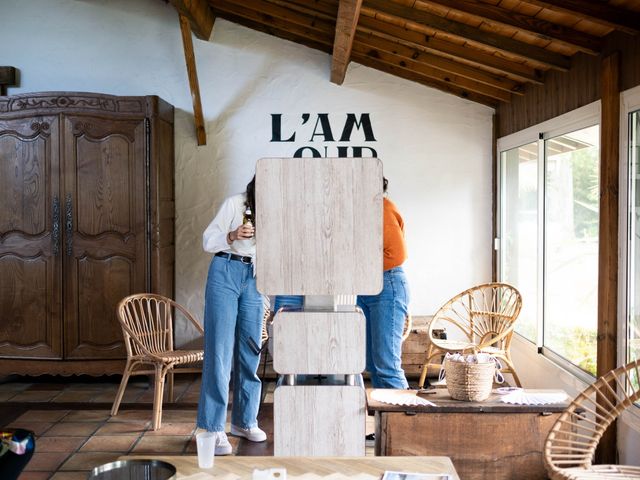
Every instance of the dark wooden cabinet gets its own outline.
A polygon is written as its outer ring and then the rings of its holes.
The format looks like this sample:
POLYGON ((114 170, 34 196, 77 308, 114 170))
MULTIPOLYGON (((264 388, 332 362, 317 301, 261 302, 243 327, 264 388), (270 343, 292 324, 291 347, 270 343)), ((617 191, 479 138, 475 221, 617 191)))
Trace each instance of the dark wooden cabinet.
POLYGON ((173 297, 174 234, 173 143, 173 108, 157 97, 119 97, 96 94, 54 92, 0 97, 0 374, 80 373, 97 374, 122 373, 125 355, 120 326, 114 313, 117 302, 129 293, 154 292, 173 297))

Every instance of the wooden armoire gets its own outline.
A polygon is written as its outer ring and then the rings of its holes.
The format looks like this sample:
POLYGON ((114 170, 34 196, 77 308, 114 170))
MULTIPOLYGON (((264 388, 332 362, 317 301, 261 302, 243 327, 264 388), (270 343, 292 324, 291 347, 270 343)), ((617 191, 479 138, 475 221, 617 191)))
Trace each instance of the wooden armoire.
POLYGON ((153 292, 173 297, 174 259, 174 166, 173 107, 156 96, 124 97, 90 93, 48 92, 0 97, 0 374, 85 374, 96 375, 122 373, 126 354, 115 308, 120 299, 132 293, 153 292))

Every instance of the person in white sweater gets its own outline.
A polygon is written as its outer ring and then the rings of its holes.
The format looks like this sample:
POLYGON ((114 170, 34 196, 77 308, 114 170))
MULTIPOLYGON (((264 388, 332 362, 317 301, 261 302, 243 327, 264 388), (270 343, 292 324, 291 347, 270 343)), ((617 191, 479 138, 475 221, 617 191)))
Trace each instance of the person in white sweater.
POLYGON ((216 215, 203 234, 203 249, 214 254, 210 265, 206 285, 204 319, 205 339, 202 382, 197 421, 198 427, 217 434, 215 455, 229 455, 232 449, 225 432, 230 378, 233 369, 233 395, 230 433, 255 442, 266 441, 266 434, 258 426, 257 418, 260 401, 261 383, 256 373, 259 361, 263 312, 263 296, 257 291, 253 265, 256 250, 253 221, 255 211, 255 175, 244 193, 231 196, 224 201, 216 215))

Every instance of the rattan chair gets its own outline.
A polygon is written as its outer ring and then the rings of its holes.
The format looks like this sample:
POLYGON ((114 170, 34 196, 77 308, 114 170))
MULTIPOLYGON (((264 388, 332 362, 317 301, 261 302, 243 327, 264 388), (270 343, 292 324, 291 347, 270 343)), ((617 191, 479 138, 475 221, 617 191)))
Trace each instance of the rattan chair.
POLYGON ((203 350, 174 350, 173 339, 174 308, 182 313, 196 328, 203 335, 204 329, 187 310, 177 303, 161 295, 144 293, 132 295, 121 300, 117 307, 117 315, 122 327, 127 354, 127 360, 122 380, 111 411, 112 416, 116 416, 130 376, 135 375, 154 375, 155 381, 153 412, 153 429, 157 430, 161 425, 162 405, 165 377, 168 377, 168 400, 173 402, 173 377, 175 373, 201 372, 201 368, 187 367, 174 368, 177 366, 194 364, 203 360, 203 350))
POLYGON ((640 467, 615 465, 592 465, 594 453, 601 437, 608 427, 625 409, 630 407, 640 399, 640 390, 638 382, 640 381, 640 359, 611 371, 599 378, 590 386, 580 393, 560 416, 551 429, 545 443, 544 454, 545 467, 552 480, 613 479, 640 479, 640 467), (607 399, 607 395, 611 395, 614 400, 607 399))
POLYGON ((522 300, 520 293, 513 286, 502 283, 489 283, 476 286, 462 292, 448 301, 438 310, 429 324, 427 353, 419 381, 419 388, 423 388, 429 367, 440 369, 442 356, 448 352, 467 352, 478 351, 490 353, 499 359, 503 365, 502 373, 511 373, 517 386, 521 385, 510 356, 510 346, 515 322, 521 310, 522 300), (433 332, 438 329, 446 329, 447 339, 439 338, 433 332))

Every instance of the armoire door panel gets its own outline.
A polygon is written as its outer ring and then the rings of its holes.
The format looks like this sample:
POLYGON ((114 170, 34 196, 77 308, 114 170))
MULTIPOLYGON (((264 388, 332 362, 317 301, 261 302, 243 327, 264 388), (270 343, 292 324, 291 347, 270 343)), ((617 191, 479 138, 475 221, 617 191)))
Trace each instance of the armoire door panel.
POLYGON ((135 166, 130 160, 133 155, 129 150, 132 142, 126 137, 119 135, 110 135, 102 139, 95 139, 85 136, 77 138, 77 203, 78 233, 94 236, 107 232, 117 232, 121 234, 135 233, 135 213, 131 208, 131 195, 135 195, 135 166))
POLYGON ((59 121, 57 116, 0 119, 0 320, 0 356, 8 357, 62 359, 61 275, 59 190, 60 186, 59 161, 59 121))
POLYGON ((95 258, 85 257, 77 260, 77 278, 82 280, 78 284, 77 318, 84 320, 75 325, 77 331, 73 333, 74 337, 83 340, 73 351, 73 357, 90 357, 95 355, 95 351, 99 351, 102 358, 108 357, 111 351, 117 356, 121 355, 122 341, 122 334, 120 329, 114 330, 110 322, 104 322, 104 312, 115 312, 116 306, 121 299, 131 293, 134 282, 134 266, 128 258, 114 256, 103 258, 95 258))
POLYGON ((146 250, 146 149, 144 120, 120 120, 101 117, 65 116, 63 133, 65 174, 64 185, 65 200, 70 199, 69 221, 65 226, 65 247, 69 245, 69 251, 65 251, 65 358, 120 358, 125 356, 121 330, 115 311, 118 302, 128 294, 147 291, 146 250))

